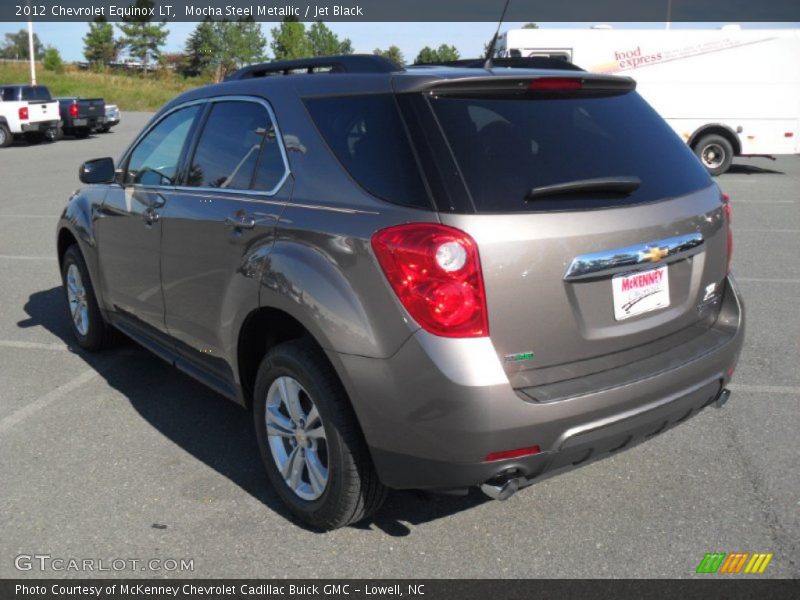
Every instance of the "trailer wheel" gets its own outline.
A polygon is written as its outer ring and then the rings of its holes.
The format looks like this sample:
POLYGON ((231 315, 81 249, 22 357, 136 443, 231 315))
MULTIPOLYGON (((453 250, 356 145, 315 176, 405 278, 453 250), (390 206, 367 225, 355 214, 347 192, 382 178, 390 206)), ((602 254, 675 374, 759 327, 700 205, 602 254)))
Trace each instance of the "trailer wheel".
POLYGON ((716 134, 712 134, 703 137, 694 145, 693 150, 709 173, 713 176, 717 176, 726 172, 731 165, 734 153, 732 145, 725 137, 716 134))

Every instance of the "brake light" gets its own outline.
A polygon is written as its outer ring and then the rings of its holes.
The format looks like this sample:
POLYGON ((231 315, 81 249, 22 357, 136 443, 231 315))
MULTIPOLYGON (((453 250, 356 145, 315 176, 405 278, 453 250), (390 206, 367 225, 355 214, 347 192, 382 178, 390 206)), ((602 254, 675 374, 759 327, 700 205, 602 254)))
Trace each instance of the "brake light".
POLYGON ((721 198, 725 215, 727 234, 727 258, 726 273, 730 273, 731 269, 731 265, 733 248, 733 240, 731 224, 731 211, 730 196, 725 193, 721 193, 721 198))
POLYGON ((69 113, 70 117, 77 117, 79 114, 79 110, 77 104, 71 104, 69 107, 69 113))
POLYGON ((469 235, 457 229, 434 223, 416 223, 396 226, 378 231, 372 236, 371 243, 378 261, 393 290, 406 310, 427 331, 438 336, 462 338, 487 336, 489 331, 484 287, 477 245, 469 235))
POLYGON ((484 460, 486 462, 490 462, 509 459, 538 454, 541 448, 537 445, 534 446, 512 450, 489 453, 484 460))
POLYGON ((19 119, 22 120, 28 120, 29 118, 29 111, 28 107, 24 106, 26 107, 20 107, 18 111, 19 119))
POLYGON ((546 77, 533 80, 528 86, 528 90, 539 91, 553 91, 574 90, 582 88, 582 80, 575 78, 566 78, 546 77))

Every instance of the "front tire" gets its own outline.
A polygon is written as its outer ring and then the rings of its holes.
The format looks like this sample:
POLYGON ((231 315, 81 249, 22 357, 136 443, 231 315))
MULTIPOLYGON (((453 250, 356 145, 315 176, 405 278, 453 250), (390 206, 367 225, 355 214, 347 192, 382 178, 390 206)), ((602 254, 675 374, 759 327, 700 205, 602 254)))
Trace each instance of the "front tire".
POLYGON ((729 140, 722 136, 716 134, 713 134, 702 137, 694 146, 694 151, 708 172, 713 176, 718 176, 726 172, 729 168, 732 162, 734 153, 733 147, 729 140))
POLYGON ((287 342, 272 348, 263 359, 256 380, 253 405, 255 426, 261 456, 271 483, 291 512, 301 520, 317 529, 331 530, 357 522, 376 512, 385 500, 387 490, 379 481, 348 398, 338 378, 324 355, 312 341, 306 338, 287 342))
POLYGON ((99 309, 86 264, 78 246, 73 244, 66 250, 62 262, 62 283, 66 299, 71 326, 74 335, 79 346, 87 351, 94 352, 113 346, 118 339, 118 335, 111 325, 106 323, 99 309))

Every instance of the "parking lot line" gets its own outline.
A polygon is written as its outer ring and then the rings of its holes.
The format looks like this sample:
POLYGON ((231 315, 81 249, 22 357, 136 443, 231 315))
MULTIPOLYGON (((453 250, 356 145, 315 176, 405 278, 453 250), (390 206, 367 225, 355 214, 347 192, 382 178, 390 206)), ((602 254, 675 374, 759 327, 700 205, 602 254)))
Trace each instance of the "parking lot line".
POLYGON ((727 387, 732 391, 764 393, 800 395, 800 386, 785 386, 763 385, 731 384, 727 387))
POLYGON ((6 348, 27 349, 38 349, 62 351, 69 350, 69 346, 65 344, 51 343, 44 343, 8 340, 0 340, 0 347, 6 348))
POLYGON ((10 430, 29 417, 87 383, 100 375, 97 370, 92 369, 84 372, 75 378, 51 391, 17 410, 0 420, 0 435, 3 435, 6 431, 10 430))

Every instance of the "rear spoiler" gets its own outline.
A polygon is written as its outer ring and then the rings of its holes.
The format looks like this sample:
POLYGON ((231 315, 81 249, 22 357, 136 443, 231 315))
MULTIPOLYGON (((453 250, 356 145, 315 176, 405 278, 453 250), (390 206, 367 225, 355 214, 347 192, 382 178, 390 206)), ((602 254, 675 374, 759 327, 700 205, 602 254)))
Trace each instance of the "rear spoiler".
MULTIPOLYGON (((582 68, 564 59, 541 56, 535 57, 516 57, 492 58, 492 68, 538 69, 549 69, 579 71, 585 71, 582 68)), ((428 65, 445 66, 463 68, 476 68, 485 69, 486 58, 471 58, 451 61, 445 61, 437 63, 415 63, 415 66, 423 66, 428 65)))
POLYGON ((443 79, 427 82, 420 91, 426 91, 440 95, 499 96, 525 97, 591 95, 621 94, 635 90, 637 82, 627 77, 605 76, 594 75, 587 77, 582 76, 577 74, 529 76, 525 77, 498 75, 484 77, 443 79))

